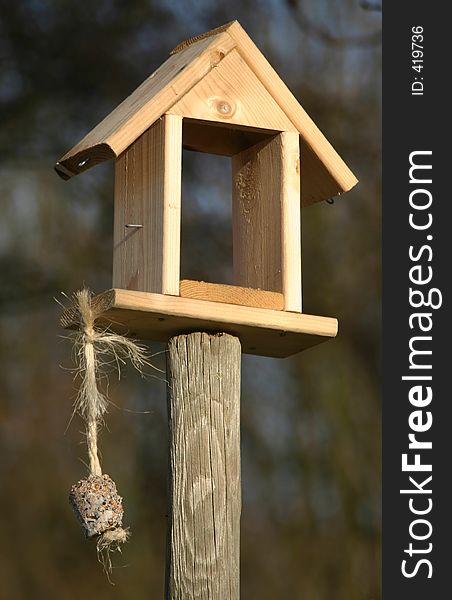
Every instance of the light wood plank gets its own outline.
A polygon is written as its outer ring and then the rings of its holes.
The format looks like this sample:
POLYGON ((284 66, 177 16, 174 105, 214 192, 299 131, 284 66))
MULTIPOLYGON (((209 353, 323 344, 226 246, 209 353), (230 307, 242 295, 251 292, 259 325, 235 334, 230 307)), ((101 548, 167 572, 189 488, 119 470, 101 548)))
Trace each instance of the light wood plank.
POLYGON ((280 141, 281 167, 281 189, 280 193, 281 211, 281 256, 282 284, 284 299, 284 310, 302 312, 302 286, 301 263, 301 213, 300 190, 300 155, 299 136, 290 132, 284 132, 278 137, 280 141))
POLYGON ((182 51, 171 56, 129 96, 108 115, 75 146, 58 161, 55 168, 60 175, 66 179, 83 171, 106 159, 119 155, 141 135, 176 102, 212 69, 235 47, 235 43, 227 33, 223 32, 200 40, 182 51))
MULTIPOLYGON (((225 332, 239 337, 244 353, 278 357, 284 357, 292 355, 333 337, 337 334, 337 319, 290 312, 219 303, 144 292, 115 289, 104 293, 94 301, 106 309, 104 314, 96 323, 100 326, 109 326, 111 330, 149 340, 166 341, 173 336, 194 331, 225 332)), ((62 317, 62 325, 69 328, 78 326, 79 318, 76 312, 67 310, 62 317)))
POLYGON ((167 351, 169 439, 168 547, 167 551, 166 600, 197 600, 201 598, 216 600, 238 600, 240 591, 240 524, 241 502, 240 451, 240 381, 241 351, 239 339, 223 334, 211 335, 199 332, 175 337, 170 340, 167 351))
POLYGON ((56 164, 55 168, 62 177, 67 179, 103 161, 119 155, 131 144, 158 118, 167 111, 220 63, 235 48, 247 65, 300 134, 302 138, 303 159, 305 164, 302 191, 302 204, 306 205, 338 195, 349 190, 357 183, 357 179, 280 78, 237 21, 231 23, 186 41, 178 46, 183 49, 176 52, 139 87, 56 164))
POLYGON ((187 48, 193 44, 212 36, 225 31, 231 26, 234 21, 230 21, 230 22, 203 33, 193 36, 183 41, 176 46, 170 53, 170 55, 176 54, 187 48))
POLYGON ((183 147, 186 149, 201 152, 226 156, 232 156, 277 134, 278 131, 243 126, 217 122, 205 121, 195 119, 183 118, 183 147))
POLYGON ((283 293, 281 266, 281 204, 280 200, 281 184, 281 148, 279 136, 275 136, 268 141, 245 150, 232 158, 232 201, 233 223, 233 253, 234 283, 240 286, 263 289, 283 293))
POLYGON ((253 72, 242 58, 237 50, 232 50, 223 60, 175 104, 171 108, 169 112, 183 116, 204 120, 256 127, 279 131, 298 131, 293 125, 253 72))
POLYGON ((186 280, 180 281, 180 297, 189 298, 239 305, 278 310, 283 310, 284 306, 284 298, 282 294, 276 292, 272 292, 223 284, 218 284, 200 281, 186 280))
POLYGON ((117 159, 115 183, 115 207, 113 273, 113 285, 122 288, 178 295, 179 291, 180 252, 182 119, 173 115, 166 115, 157 122, 117 159), (126 227, 128 225, 142 225, 141 228, 126 227))
POLYGON ((264 56, 249 37, 238 21, 234 21, 226 31, 237 45, 237 49, 250 68, 259 78, 262 83, 290 120, 297 128, 307 146, 304 155, 312 152, 315 157, 309 160, 320 161, 320 167, 312 173, 315 180, 311 180, 311 173, 306 170, 305 175, 309 180, 309 196, 302 196, 303 205, 333 197, 349 190, 355 186, 358 181, 356 177, 290 91, 264 56), (317 187, 321 192, 316 192, 317 187))
POLYGON ((241 286, 284 293, 285 309, 301 312, 301 251, 299 165, 299 136, 295 133, 287 132, 273 137, 268 141, 248 149, 234 156, 232 161, 233 183, 233 243, 234 281, 241 286))

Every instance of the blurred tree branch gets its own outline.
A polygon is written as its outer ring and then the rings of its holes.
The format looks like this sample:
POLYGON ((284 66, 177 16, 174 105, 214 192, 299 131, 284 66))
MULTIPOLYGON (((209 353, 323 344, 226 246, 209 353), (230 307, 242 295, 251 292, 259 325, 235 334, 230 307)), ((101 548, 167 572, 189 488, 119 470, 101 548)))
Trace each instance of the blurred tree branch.
MULTIPOLYGON (((308 36, 317 39, 325 44, 339 49, 343 48, 358 47, 375 47, 381 45, 381 29, 370 33, 352 35, 340 37, 333 34, 327 29, 320 26, 311 20, 305 13, 302 8, 302 4, 297 0, 287 0, 287 4, 295 21, 302 32, 308 36)), ((370 9, 370 3, 365 2, 363 8, 370 9)))
MULTIPOLYGON (((144 600, 150 589, 162 591, 165 553, 166 387, 161 381, 126 379, 112 391, 116 407, 135 406, 153 414, 145 416, 122 410, 113 411, 103 441, 104 453, 128 499, 127 518, 138 525, 127 553, 128 569, 117 569, 118 586, 108 587, 79 532, 65 497, 82 468, 77 458, 82 451, 77 425, 64 436, 74 390, 71 375, 57 366, 71 367, 70 349, 62 343, 54 295, 85 284, 99 291, 111 286, 114 162, 99 167, 72 182, 63 183, 52 171, 53 161, 115 106, 167 57, 167 52, 178 41, 237 17, 281 74, 360 177, 361 184, 333 209, 322 204, 303 211, 304 296, 306 313, 338 315, 341 323, 340 338, 287 361, 244 356, 242 418, 244 500, 242 570, 243 596, 265 600, 274 598, 356 600, 380 597, 380 438, 379 433, 380 239, 381 63, 378 0, 284 0, 178 3, 171 0, 100 0, 89 5, 71 0, 0 1, 0 109, 3 119, 0 131, 0 196, 3 202, 0 223, 0 271, 4 275, 0 292, 0 379, 1 383, 0 430, 1 513, 8 515, 2 531, 8 542, 0 549, 1 599, 144 600)), ((184 161, 182 268, 202 279, 211 273, 218 280, 232 271, 229 157, 224 164, 201 171, 198 161, 184 161)), ((152 351, 163 350, 163 346, 151 343, 152 351)))
POLYGON ((376 2, 369 0, 362 0, 360 3, 361 9, 362 7, 364 11, 365 10, 376 12, 382 12, 382 2, 376 2))

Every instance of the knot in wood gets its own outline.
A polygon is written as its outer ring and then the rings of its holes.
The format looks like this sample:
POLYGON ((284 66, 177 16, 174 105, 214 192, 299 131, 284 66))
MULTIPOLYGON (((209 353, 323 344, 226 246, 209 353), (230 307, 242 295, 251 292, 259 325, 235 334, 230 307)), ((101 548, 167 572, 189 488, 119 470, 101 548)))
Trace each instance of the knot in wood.
POLYGON ((232 118, 236 111, 236 107, 235 103, 228 99, 222 98, 212 98, 210 103, 212 108, 217 115, 222 118, 227 119, 232 118))
POLYGON ((230 113, 231 111, 231 107, 229 103, 225 101, 220 101, 217 106, 217 110, 221 113, 226 115, 230 113))

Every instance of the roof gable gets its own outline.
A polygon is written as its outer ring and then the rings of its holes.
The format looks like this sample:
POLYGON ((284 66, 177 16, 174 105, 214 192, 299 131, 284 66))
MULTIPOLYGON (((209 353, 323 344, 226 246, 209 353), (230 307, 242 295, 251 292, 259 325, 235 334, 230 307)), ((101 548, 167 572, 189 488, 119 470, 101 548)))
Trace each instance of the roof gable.
POLYGON ((213 69, 176 103, 168 112, 190 118, 247 126, 276 131, 297 131, 297 129, 245 62, 238 51, 234 49, 213 69))
POLYGON ((235 100, 235 112, 226 122, 281 131, 299 130, 301 141, 302 203, 305 205, 337 195, 350 189, 357 183, 357 179, 305 111, 237 21, 185 41, 174 49, 169 58, 128 97, 59 161, 55 168, 62 177, 67 179, 101 162, 118 156, 152 125, 160 117, 167 112, 203 119, 207 118, 206 105, 209 97, 214 97, 217 86, 226 93, 233 87, 238 94, 235 100), (263 104, 251 100, 251 92, 256 98, 256 91, 263 104))
POLYGON ((69 178, 80 173, 105 160, 119 155, 141 135, 161 116, 223 59, 225 55, 235 47, 235 43, 227 33, 220 33, 202 39, 173 54, 133 92, 108 115, 75 146, 64 155, 56 165, 56 171, 65 178, 69 178))

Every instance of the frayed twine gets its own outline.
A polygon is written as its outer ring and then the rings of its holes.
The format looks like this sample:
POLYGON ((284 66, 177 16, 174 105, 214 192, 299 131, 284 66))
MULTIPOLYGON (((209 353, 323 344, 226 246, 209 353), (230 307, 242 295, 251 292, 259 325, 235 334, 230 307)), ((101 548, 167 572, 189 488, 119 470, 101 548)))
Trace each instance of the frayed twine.
MULTIPOLYGON (((80 328, 72 335, 76 366, 76 376, 80 377, 81 383, 74 405, 73 414, 79 413, 85 422, 90 475, 86 481, 90 482, 90 478, 102 477, 102 471, 98 454, 98 429, 108 408, 109 401, 99 388, 99 379, 105 376, 105 368, 112 365, 116 366, 120 378, 121 365, 129 361, 142 376, 144 365, 154 366, 148 360, 147 348, 123 336, 95 326, 95 321, 103 312, 92 303, 92 293, 85 288, 74 293, 72 298, 73 306, 79 316, 80 328)), ((112 572, 111 554, 116 551, 121 552, 121 547, 131 535, 128 528, 124 529, 120 520, 116 527, 104 531, 100 530, 97 540, 97 550, 98 560, 103 566, 109 582, 112 583, 110 576, 112 572)), ((97 487, 93 494, 101 494, 97 487)))
POLYGON ((97 555, 99 563, 102 564, 104 571, 106 574, 110 584, 115 585, 111 578, 113 568, 111 556, 114 552, 122 553, 121 545, 127 542, 131 536, 130 529, 128 528, 117 527, 117 528, 106 531, 97 538, 97 555))
POLYGON ((102 313, 93 305, 91 292, 85 288, 76 292, 73 296, 74 306, 77 310, 80 317, 80 328, 74 335, 74 348, 76 364, 76 372, 81 378, 81 384, 74 405, 74 411, 79 413, 86 423, 87 444, 90 468, 90 474, 101 476, 102 472, 98 456, 97 439, 97 430, 108 407, 108 400, 98 387, 98 380, 106 366, 113 364, 117 367, 120 376, 120 366, 128 360, 142 376, 144 366, 150 364, 147 358, 147 351, 145 347, 121 335, 106 330, 102 330, 95 327, 95 321, 102 313))
POLYGON ((102 315, 103 308, 92 302, 93 294, 85 288, 74 293, 69 299, 72 305, 68 307, 78 315, 79 329, 68 335, 73 342, 75 367, 75 378, 80 378, 81 382, 73 407, 72 418, 78 412, 86 424, 86 431, 89 461, 90 473, 96 475, 102 475, 97 446, 97 427, 103 423, 103 418, 108 408, 109 400, 99 387, 100 380, 108 380, 106 372, 109 367, 115 367, 120 380, 122 365, 129 361, 140 374, 144 377, 144 367, 149 366, 154 369, 159 370, 151 364, 146 347, 122 335, 113 332, 106 328, 101 328, 94 324, 96 319, 102 315))

